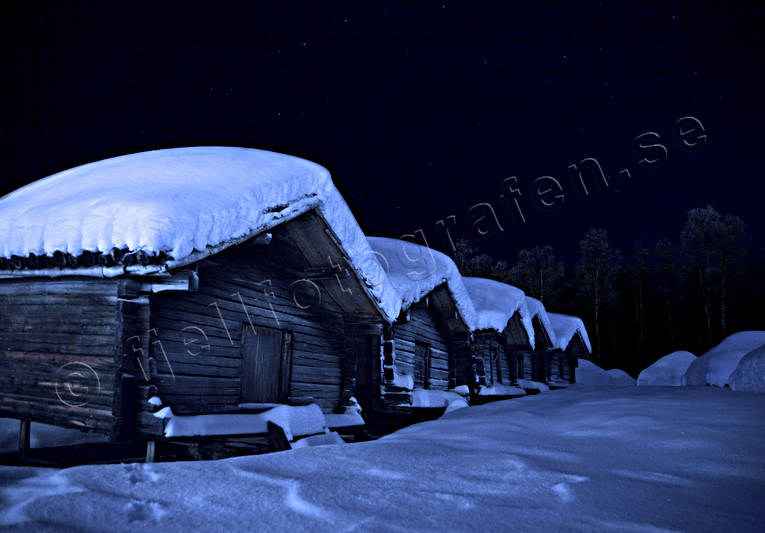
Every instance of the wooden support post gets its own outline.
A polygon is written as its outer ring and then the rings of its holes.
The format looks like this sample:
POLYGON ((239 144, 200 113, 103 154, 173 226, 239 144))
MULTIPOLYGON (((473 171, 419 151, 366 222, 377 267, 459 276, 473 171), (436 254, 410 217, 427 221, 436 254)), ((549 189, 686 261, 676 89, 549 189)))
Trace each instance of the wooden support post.
POLYGON ((156 456, 156 441, 152 440, 147 441, 146 455, 145 462, 147 463, 151 463, 155 462, 156 456))
POLYGON ((273 451, 283 451, 291 449, 291 445, 282 427, 270 421, 267 422, 268 438, 273 451))
POLYGON ((19 428, 19 450, 22 456, 24 456, 28 454, 30 447, 31 425, 30 420, 21 420, 19 428))

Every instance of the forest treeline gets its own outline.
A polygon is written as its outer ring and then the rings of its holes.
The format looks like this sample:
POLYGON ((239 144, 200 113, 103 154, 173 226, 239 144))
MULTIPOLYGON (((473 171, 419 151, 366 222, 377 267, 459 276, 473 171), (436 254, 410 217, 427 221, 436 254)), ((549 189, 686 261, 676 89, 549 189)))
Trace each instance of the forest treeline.
POLYGON ((537 246, 519 251, 514 262, 499 260, 478 251, 469 239, 458 239, 453 256, 464 275, 487 277, 515 285, 544 303, 548 310, 578 315, 585 321, 593 346, 593 359, 604 368, 620 367, 634 375, 660 357, 676 350, 689 350, 699 355, 733 332, 748 329, 763 329, 762 317, 758 311, 765 297, 765 259, 760 251, 751 248, 746 224, 736 215, 719 213, 714 207, 690 209, 684 226, 678 233, 649 244, 637 241, 629 251, 610 246, 606 229, 591 228, 580 240, 578 258, 571 265, 556 256, 552 246, 537 246))

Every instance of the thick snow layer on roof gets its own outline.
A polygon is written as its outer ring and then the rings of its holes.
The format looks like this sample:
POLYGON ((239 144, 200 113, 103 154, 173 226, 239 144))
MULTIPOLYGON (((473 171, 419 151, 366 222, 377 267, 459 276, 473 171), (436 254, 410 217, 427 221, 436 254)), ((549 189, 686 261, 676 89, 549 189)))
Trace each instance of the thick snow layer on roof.
POLYGON ((579 359, 579 365, 576 371, 576 385, 595 386, 610 386, 614 384, 611 376, 609 373, 590 361, 585 359, 579 359))
POLYGON ((582 320, 578 317, 555 313, 548 313, 549 319, 555 332, 556 341, 555 348, 565 350, 573 337, 578 332, 581 336, 589 352, 593 351, 592 350, 589 338, 585 327, 582 320))
POLYGON ((619 369, 611 369, 606 371, 611 378, 613 384, 619 386, 635 386, 636 382, 635 378, 632 378, 628 373, 623 370, 619 369))
POLYGON ((730 335, 719 344, 694 361, 690 365, 683 378, 683 384, 687 386, 694 386, 713 385, 721 387, 729 384, 729 378, 737 366, 742 357, 753 349, 765 344, 765 331, 744 331, 730 335))
POLYGON ((518 312, 523 326, 526 331, 531 346, 535 347, 535 337, 532 322, 532 317, 526 302, 526 297, 522 290, 510 285, 494 280, 475 277, 463 277, 464 284, 468 291, 477 314, 474 330, 493 330, 502 332, 513 315, 518 312))
POLYGON ((765 344, 751 351, 743 357, 730 377, 730 388, 735 391, 747 391, 752 392, 765 393, 765 344))
POLYGON ((404 240, 380 237, 369 237, 368 241, 382 268, 386 273, 401 298, 401 308, 405 310, 420 300, 441 284, 445 283, 454 300, 457 309, 468 327, 472 328, 476 313, 456 265, 447 255, 427 247, 404 240))
POLYGON ((555 346, 556 342, 555 332, 546 310, 541 301, 532 297, 526 296, 526 304, 532 318, 537 317, 549 335, 552 345, 555 346))
POLYGON ((113 532, 214 531, 416 531, 631 531, 635 532, 702 531, 762 531, 765 515, 762 502, 765 461, 765 403, 759 395, 734 393, 717 388, 665 389, 627 387, 590 390, 574 387, 564 390, 462 409, 433 421, 416 424, 378 440, 342 446, 323 446, 222 460, 93 465, 61 469, 0 466, 0 527, 16 531, 101 531, 107 526, 113 532))
POLYGON ((676 351, 664 356, 642 371, 637 378, 637 386, 683 386, 682 379, 688 368, 697 358, 693 353, 686 351, 676 351))
POLYGON ((399 299, 383 274, 362 232, 342 197, 333 184, 328 171, 315 163, 287 155, 253 149, 230 147, 191 147, 144 152, 109 159, 73 168, 34 182, 0 199, 0 255, 52 254, 55 250, 76 255, 85 250, 107 252, 116 247, 153 253, 162 251, 179 260, 196 251, 277 226, 283 219, 317 208, 337 235, 355 267, 390 321, 399 314, 399 299))

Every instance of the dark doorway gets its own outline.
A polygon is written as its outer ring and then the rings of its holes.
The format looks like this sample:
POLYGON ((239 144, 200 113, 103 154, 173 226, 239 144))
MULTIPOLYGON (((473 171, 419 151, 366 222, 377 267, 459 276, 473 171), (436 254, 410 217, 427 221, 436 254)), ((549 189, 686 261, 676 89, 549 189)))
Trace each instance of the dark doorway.
POLYGON ((430 365, 431 353, 430 346, 426 343, 418 341, 415 344, 415 386, 419 386, 428 389, 430 385, 430 365))
POLYGON ((258 326, 254 332, 252 327, 244 327, 241 344, 242 362, 242 398, 243 402, 268 403, 283 403, 287 400, 289 381, 289 351, 285 346, 285 337, 288 333, 277 329, 258 326))

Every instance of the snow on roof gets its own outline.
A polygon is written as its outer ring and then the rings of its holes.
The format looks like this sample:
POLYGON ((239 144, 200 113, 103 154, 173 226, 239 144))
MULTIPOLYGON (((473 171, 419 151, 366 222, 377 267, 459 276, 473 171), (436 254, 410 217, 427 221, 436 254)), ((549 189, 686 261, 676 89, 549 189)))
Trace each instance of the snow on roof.
POLYGON ((399 296, 401 301, 401 309, 407 310, 413 303, 417 302, 441 284, 445 283, 454 300, 456 308, 468 327, 472 330, 476 319, 476 311, 457 267, 450 257, 431 248, 404 240, 380 237, 368 237, 369 243, 379 262, 399 296))
POLYGON ((532 318, 537 317, 549 335, 551 343, 555 346, 556 340, 555 333, 546 310, 541 301, 532 297, 526 296, 526 304, 529 310, 530 315, 532 318))
POLYGON ((98 161, 58 173, 25 186, 0 199, 0 257, 52 254, 57 251, 77 255, 83 251, 108 252, 113 248, 167 253, 177 260, 232 240, 264 231, 316 207, 339 238, 354 267, 389 321, 398 317, 400 303, 395 291, 385 277, 353 215, 332 182, 329 172, 319 165, 296 157, 261 150, 232 147, 191 147, 144 152, 98 161))
POLYGON ((535 337, 532 322, 532 317, 527 304, 525 295, 522 290, 504 283, 489 279, 473 277, 463 277, 463 281, 472 299, 474 307, 477 313, 477 318, 474 330, 490 329, 502 332, 513 315, 518 311, 523 326, 528 336, 531 347, 535 347, 535 337))
POLYGON ((729 379, 742 358, 753 349, 765 344, 765 331, 744 331, 730 335, 720 343, 692 362, 683 378, 683 384, 687 386, 697 386, 712 385, 723 387, 729 384, 729 379))
POLYGON ((686 351, 675 351, 659 359, 640 373, 637 379, 637 386, 683 386, 682 379, 688 368, 697 357, 693 353, 686 351))
POLYGON ((588 351, 592 352, 590 341, 585 327, 582 320, 578 317, 555 313, 548 313, 549 319, 555 332, 556 341, 555 348, 565 350, 576 333, 579 333, 585 344, 588 351))

